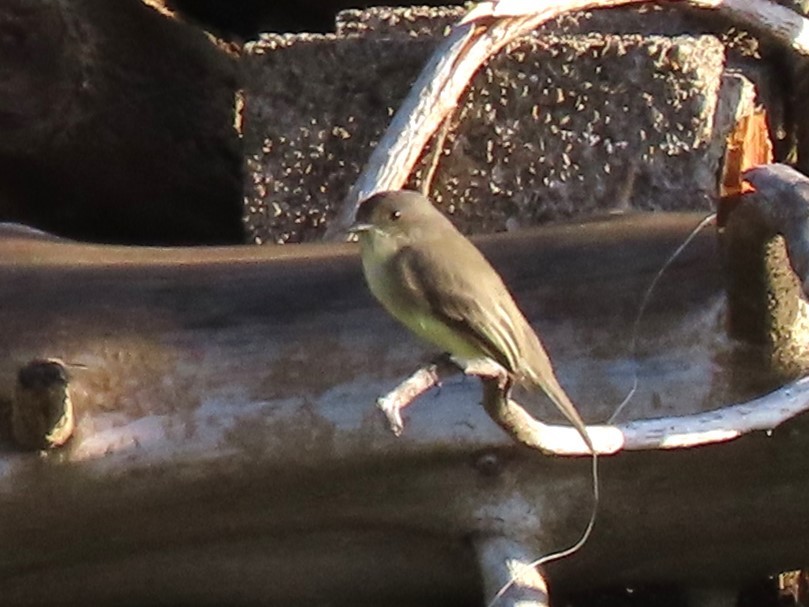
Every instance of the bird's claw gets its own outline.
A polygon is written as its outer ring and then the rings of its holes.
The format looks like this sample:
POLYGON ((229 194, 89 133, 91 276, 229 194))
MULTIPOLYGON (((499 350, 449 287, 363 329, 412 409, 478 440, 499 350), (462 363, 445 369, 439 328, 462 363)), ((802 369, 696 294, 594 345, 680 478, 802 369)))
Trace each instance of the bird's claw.
POLYGON ((451 358, 452 360, 462 371, 467 376, 475 376, 485 378, 498 379, 509 374, 502 365, 490 359, 486 358, 467 360, 451 358))

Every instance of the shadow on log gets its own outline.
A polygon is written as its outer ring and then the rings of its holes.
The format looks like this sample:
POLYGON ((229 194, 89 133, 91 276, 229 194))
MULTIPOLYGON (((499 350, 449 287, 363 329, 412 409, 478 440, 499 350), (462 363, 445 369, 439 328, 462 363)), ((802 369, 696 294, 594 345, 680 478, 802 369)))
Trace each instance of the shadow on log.
POLYGON ((160 14, 138 0, 121 0, 113 5, 103 0, 5 0, 0 7, 0 220, 22 222, 73 238, 103 242, 151 244, 237 244, 244 241, 241 213, 242 148, 234 123, 234 97, 239 86, 238 68, 198 30, 160 14))
MULTIPOLYGON (((8 227, 0 241, 1 397, 9 410, 19 369, 32 359, 61 359, 69 371, 76 428, 67 445, 43 455, 19 452, 7 432, 1 459, 0 542, 13 548, 0 556, 0 588, 5 604, 45 604, 58 594, 64 603, 248 602, 375 602, 472 604, 482 596, 474 549, 484 537, 511 537, 536 556, 574 542, 590 514, 590 464, 586 459, 545 457, 514 444, 482 411, 478 381, 453 381, 414 406, 403 437, 394 438, 373 401, 429 356, 372 301, 363 285, 357 253, 351 244, 283 248, 139 249, 75 244, 8 227)), ((723 296, 714 235, 701 234, 671 269, 653 297, 639 331, 635 361, 628 356, 631 326, 640 300, 656 271, 700 218, 677 214, 619 218, 481 239, 479 243, 542 333, 561 380, 589 423, 605 421, 638 374, 641 386, 625 414, 634 419, 696 413, 751 398, 756 394, 739 382, 733 344, 722 336, 723 296)), ((622 453, 602 461, 603 505, 593 537, 578 554, 548 566, 550 582, 582 589, 609 582, 741 579, 800 565, 809 528, 803 509, 807 438, 798 420, 767 436, 761 433, 726 444, 689 450, 622 453)), ((537 418, 553 419, 551 408, 535 402, 537 418)))

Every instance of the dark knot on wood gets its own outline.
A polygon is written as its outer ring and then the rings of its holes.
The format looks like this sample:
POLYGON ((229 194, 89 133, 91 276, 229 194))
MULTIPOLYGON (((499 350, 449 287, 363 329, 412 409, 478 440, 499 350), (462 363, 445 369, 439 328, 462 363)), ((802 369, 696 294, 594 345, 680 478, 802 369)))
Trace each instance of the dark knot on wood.
POLYGON ((73 406, 69 392, 69 378, 63 362, 53 359, 34 359, 19 370, 11 412, 11 426, 13 438, 18 447, 29 450, 50 449, 59 447, 66 443, 73 433, 75 421, 73 406))

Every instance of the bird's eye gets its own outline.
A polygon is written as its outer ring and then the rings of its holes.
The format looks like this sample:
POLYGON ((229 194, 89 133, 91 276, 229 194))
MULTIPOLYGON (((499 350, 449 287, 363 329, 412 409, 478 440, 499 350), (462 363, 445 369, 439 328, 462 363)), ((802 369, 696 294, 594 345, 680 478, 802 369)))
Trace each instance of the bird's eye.
POLYGON ((400 210, 395 210, 390 213, 390 218, 393 222, 394 221, 398 220, 401 216, 402 214, 400 210))

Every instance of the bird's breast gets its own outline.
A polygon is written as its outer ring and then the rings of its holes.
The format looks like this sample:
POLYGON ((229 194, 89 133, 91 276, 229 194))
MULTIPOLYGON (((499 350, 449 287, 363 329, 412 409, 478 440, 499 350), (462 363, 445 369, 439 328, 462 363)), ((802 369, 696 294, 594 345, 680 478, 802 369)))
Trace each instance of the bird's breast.
POLYGON ((402 274, 396 266, 396 253, 388 251, 386 247, 364 246, 362 258, 364 273, 371 292, 390 314, 420 338, 436 346, 443 352, 447 352, 460 359, 476 359, 481 357, 482 352, 469 338, 455 328, 451 327, 430 308, 429 303, 417 294, 414 289, 402 283, 402 274))

